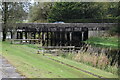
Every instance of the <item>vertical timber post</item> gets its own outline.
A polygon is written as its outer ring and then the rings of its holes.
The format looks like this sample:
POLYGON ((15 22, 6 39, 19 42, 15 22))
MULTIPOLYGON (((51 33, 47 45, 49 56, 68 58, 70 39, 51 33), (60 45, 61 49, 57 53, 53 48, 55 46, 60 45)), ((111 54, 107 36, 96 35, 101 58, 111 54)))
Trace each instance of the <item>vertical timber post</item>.
POLYGON ((19 32, 17 30, 17 39, 19 39, 19 32))
POLYGON ((54 45, 53 44, 52 37, 53 39, 53 33, 51 31, 50 34, 51 32, 50 37, 51 37, 50 40, 50 46, 54 45))
POLYGON ((44 46, 44 32, 42 32, 42 46, 44 46))
POLYGON ((11 32, 11 39, 13 39, 13 34, 11 30, 10 34, 11 32))
POLYGON ((47 30, 47 47, 49 44, 49 32, 47 30))
MULTIPOLYGON (((25 39, 27 39, 27 31, 25 31, 25 39)), ((27 40, 26 41, 27 43, 27 40)))

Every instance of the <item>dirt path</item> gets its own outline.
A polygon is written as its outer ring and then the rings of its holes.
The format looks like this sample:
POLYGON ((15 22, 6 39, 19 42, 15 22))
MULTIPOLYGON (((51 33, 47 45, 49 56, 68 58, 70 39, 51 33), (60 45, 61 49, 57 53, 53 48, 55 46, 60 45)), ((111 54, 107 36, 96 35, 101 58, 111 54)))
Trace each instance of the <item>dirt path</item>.
POLYGON ((0 78, 25 78, 18 73, 16 71, 15 67, 14 67, 10 64, 9 64, 7 60, 1 56, 0 57, 0 64, 3 64, 1 65, 0 66, 0 78), (1 75, 2 75, 2 76, 1 77, 1 75))

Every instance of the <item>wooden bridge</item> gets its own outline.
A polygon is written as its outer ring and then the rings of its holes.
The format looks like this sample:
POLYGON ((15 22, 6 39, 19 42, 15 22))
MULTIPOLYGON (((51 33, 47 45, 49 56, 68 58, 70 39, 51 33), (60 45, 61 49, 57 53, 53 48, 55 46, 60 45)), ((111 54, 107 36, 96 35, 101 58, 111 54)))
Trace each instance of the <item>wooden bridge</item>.
POLYGON ((16 28, 11 27, 7 30, 11 33, 11 38, 12 40, 17 39, 22 39, 27 42, 32 43, 42 43, 42 46, 79 46, 83 43, 81 42, 84 41, 88 39, 89 35, 89 31, 102 31, 107 30, 112 27, 118 25, 115 23, 18 23, 17 25, 16 23, 16 28), (37 40, 38 38, 38 41, 35 41, 37 40), (35 38, 36 40, 34 40, 35 38))

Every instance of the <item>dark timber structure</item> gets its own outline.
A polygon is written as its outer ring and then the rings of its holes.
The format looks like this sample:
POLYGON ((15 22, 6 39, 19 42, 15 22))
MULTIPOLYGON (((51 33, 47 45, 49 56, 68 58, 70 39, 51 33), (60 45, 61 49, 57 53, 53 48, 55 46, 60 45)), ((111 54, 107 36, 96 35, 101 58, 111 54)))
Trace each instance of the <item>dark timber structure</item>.
POLYGON ((25 42, 32 43, 42 43, 42 46, 79 46, 83 43, 81 42, 84 41, 88 39, 88 32, 91 31, 96 30, 98 31, 103 30, 107 30, 111 27, 117 24, 113 23, 64 23, 60 24, 56 23, 19 23, 17 24, 16 25, 16 29, 13 29, 12 27, 8 30, 11 34, 11 39, 22 40, 20 41, 24 40, 25 42))

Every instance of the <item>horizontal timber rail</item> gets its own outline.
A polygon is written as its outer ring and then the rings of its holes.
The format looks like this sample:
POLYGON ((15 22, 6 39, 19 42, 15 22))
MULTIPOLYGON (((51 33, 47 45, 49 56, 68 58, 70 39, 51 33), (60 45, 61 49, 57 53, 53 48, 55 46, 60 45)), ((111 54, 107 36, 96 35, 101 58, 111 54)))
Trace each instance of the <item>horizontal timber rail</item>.
POLYGON ((27 42, 25 43, 30 42, 31 44, 31 41, 40 41, 40 39, 11 39, 11 43, 15 43, 15 41, 20 41, 20 43, 24 43, 27 42))
POLYGON ((37 41, 41 39, 12 39, 10 40, 19 41, 33 41, 37 40, 37 41))
POLYGON ((39 48, 52 49, 74 49, 76 47, 74 46, 41 46, 43 47, 39 47, 39 48))

